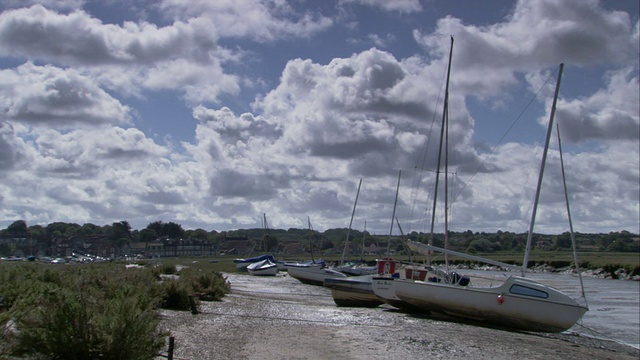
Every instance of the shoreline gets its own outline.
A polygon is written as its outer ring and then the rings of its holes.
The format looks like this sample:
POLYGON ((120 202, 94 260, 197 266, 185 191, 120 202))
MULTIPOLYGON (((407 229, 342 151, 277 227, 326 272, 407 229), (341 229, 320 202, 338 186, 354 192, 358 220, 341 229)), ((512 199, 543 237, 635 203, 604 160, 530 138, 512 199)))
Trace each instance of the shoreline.
POLYGON ((201 302, 197 313, 162 310, 160 328, 169 331, 175 338, 174 359, 223 359, 228 358, 261 359, 268 357, 278 359, 322 359, 331 358, 354 359, 398 359, 435 357, 441 359, 471 358, 476 359, 511 359, 515 358, 542 359, 556 358, 571 359, 639 359, 640 350, 617 342, 568 333, 550 334, 515 332, 403 313, 385 305, 374 309, 336 307, 329 289, 317 286, 305 285, 285 274, 274 277, 262 277, 225 273, 233 291, 220 302, 201 302))

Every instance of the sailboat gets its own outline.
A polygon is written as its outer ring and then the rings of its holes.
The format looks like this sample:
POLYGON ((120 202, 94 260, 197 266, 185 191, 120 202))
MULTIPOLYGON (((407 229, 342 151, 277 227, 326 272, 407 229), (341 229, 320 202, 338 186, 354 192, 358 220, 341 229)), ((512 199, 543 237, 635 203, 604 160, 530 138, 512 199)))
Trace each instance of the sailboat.
MULTIPOLYGON (((389 258, 386 265, 390 264, 394 267, 399 266, 398 271, 390 271, 381 272, 379 276, 373 278, 372 283, 372 289, 379 299, 388 304, 399 309, 412 311, 416 310, 415 305, 409 303, 400 298, 396 293, 396 288, 397 280, 414 281, 423 281, 429 278, 435 279, 437 281, 446 276, 446 272, 435 269, 428 265, 417 264, 413 263, 409 264, 398 264, 389 258)), ((433 239, 436 207, 442 154, 442 148, 446 141, 445 137, 447 126, 449 82, 451 68, 453 45, 453 38, 452 36, 447 73, 447 78, 445 91, 444 106, 440 136, 440 144, 438 158, 437 171, 433 204, 431 230, 431 242, 433 239)), ((447 241, 448 233, 445 229, 445 244, 447 241)), ((445 219, 445 228, 447 227, 447 223, 445 219)), ((445 168, 445 180, 447 171, 445 168)), ((392 217, 392 229, 394 219, 392 217)))
MULTIPOLYGON (((398 298, 424 311, 441 313, 446 315, 517 330, 541 332, 560 332, 568 330, 580 320, 588 308, 560 291, 544 284, 524 277, 526 271, 536 212, 541 186, 563 68, 561 63, 559 70, 558 78, 549 122, 546 141, 540 169, 535 199, 522 269, 522 276, 511 276, 499 286, 475 287, 468 277, 463 283, 461 276, 450 276, 444 281, 439 282, 400 280, 394 281, 396 294, 398 298)), ((471 256, 453 251, 415 242, 406 242, 410 247, 421 252, 436 251, 471 258, 505 267, 510 265, 471 256)))
POLYGON ((247 270, 250 275, 259 276, 275 276, 279 271, 278 264, 267 257, 266 259, 256 262, 252 263, 247 266, 247 270))
MULTIPOLYGON (((305 284, 322 286, 326 277, 346 277, 347 275, 338 271, 328 268, 324 260, 318 259, 320 260, 315 259, 313 255, 313 249, 314 245, 311 237, 310 242, 311 261, 305 262, 296 262, 286 263, 288 275, 296 279, 305 284)), ((313 230, 309 216, 308 219, 308 227, 310 231, 313 230)))
POLYGON ((252 275, 270 275, 274 271, 271 264, 275 265, 275 272, 273 275, 279 271, 281 266, 279 262, 270 254, 266 251, 268 247, 267 240, 268 242, 269 233, 267 223, 266 214, 263 213, 263 228, 264 232, 263 239, 263 249, 268 253, 259 256, 241 259, 234 259, 233 261, 238 271, 247 271, 252 275), (253 264, 251 270, 248 268, 253 264))

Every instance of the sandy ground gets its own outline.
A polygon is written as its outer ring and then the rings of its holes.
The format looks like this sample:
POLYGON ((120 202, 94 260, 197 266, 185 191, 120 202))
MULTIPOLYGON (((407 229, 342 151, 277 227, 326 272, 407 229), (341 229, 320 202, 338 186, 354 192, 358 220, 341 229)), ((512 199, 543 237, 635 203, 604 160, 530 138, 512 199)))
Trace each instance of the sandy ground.
POLYGON ((163 311, 160 327, 169 331, 175 339, 174 359, 439 359, 581 359, 639 359, 639 350, 612 342, 568 334, 541 334, 513 332, 436 319, 397 311, 386 305, 376 308, 343 308, 335 306, 329 289, 304 284, 284 274, 273 277, 256 277, 247 275, 227 274, 233 291, 220 302, 201 302, 198 315, 190 312, 163 311))

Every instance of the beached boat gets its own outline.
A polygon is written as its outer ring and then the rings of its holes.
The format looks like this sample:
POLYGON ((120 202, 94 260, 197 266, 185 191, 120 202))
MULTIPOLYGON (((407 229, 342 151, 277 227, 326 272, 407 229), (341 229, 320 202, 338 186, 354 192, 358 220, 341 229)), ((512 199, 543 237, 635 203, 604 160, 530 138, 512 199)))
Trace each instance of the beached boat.
POLYGON ((377 274, 377 266, 370 266, 364 263, 349 263, 342 266, 334 268, 339 271, 351 276, 368 275, 377 274))
POLYGON ((398 279, 425 281, 428 276, 435 277, 444 272, 437 273, 430 267, 423 264, 403 264, 391 259, 383 259, 378 262, 380 267, 387 267, 387 271, 381 270, 378 276, 373 276, 371 286, 372 290, 379 300, 396 308, 408 311, 414 311, 416 307, 403 301, 396 295, 395 288, 395 280, 398 279))
MULTIPOLYGON (((563 64, 560 64, 558 78, 548 126, 547 137, 542 158, 526 249, 522 269, 522 276, 511 276, 499 286, 474 286, 474 281, 466 277, 448 277, 439 282, 404 280, 394 280, 395 293, 398 298, 425 311, 442 313, 446 315, 462 318, 511 329, 540 332, 560 332, 568 330, 580 320, 588 308, 581 305, 575 300, 558 290, 525 277, 535 217, 542 181, 562 72, 563 64)), ((497 262, 423 244, 409 241, 407 243, 412 249, 426 253, 436 251, 471 258, 493 264, 497 262)), ((499 264, 504 267, 512 267, 506 264, 499 264)))
POLYGON ((272 255, 268 254, 258 256, 249 258, 241 259, 234 259, 233 261, 236 267, 237 272, 238 271, 247 271, 247 266, 254 263, 260 262, 267 259, 275 263, 275 259, 272 255))
POLYGON ((325 278, 345 278, 348 276, 341 272, 328 268, 324 262, 320 263, 302 264, 291 264, 287 266, 289 276, 294 278, 305 284, 323 286, 325 278))
POLYGON ((375 294, 372 289, 372 281, 373 275, 359 275, 361 276, 339 277, 329 277, 324 279, 323 286, 332 289, 332 294, 334 301, 338 306, 355 307, 376 307, 383 303, 375 294))
POLYGON ((274 276, 278 273, 279 269, 278 264, 277 264, 268 258, 257 262, 253 263, 247 266, 247 270, 250 275, 259 276, 274 276))

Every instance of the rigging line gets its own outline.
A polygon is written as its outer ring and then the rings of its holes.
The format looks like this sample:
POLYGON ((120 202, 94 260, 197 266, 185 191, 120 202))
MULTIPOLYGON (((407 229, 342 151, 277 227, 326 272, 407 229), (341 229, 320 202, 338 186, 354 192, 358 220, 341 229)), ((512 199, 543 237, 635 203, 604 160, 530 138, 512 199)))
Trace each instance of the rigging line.
POLYGON ((454 197, 454 201, 470 183, 473 178, 478 174, 480 170, 488 160, 490 156, 494 154, 498 147, 517 123, 518 123, 524 114, 538 96, 558 71, 559 67, 554 72, 549 75, 545 81, 523 109, 502 136, 498 142, 484 158, 480 165, 476 169, 469 179, 463 184, 461 188, 454 197))
POLYGON ((559 151, 562 176, 564 191, 568 220, 570 229, 570 234, 573 250, 574 261, 577 273, 580 281, 581 289, 582 296, 588 308, 583 281, 581 273, 579 261, 578 260, 577 247, 573 225, 571 214, 565 171, 560 132, 559 124, 560 123, 556 122, 556 129, 558 144, 559 151))
MULTIPOLYGON (((418 190, 422 183, 423 178, 422 174, 425 169, 425 165, 427 161, 427 154, 432 137, 430 136, 433 132, 433 129, 437 119, 438 112, 433 110, 433 115, 428 132, 427 133, 428 135, 425 141, 424 150, 421 158, 422 160, 420 166, 416 165, 415 168, 419 170, 417 173, 417 181, 416 178, 416 172, 414 172, 414 178, 411 195, 412 203, 410 210, 409 223, 411 225, 413 218, 416 205, 416 201, 418 190)), ((438 109, 441 103, 444 86, 441 86, 438 95, 434 109, 438 109)), ((443 76, 442 83, 444 84, 446 81, 446 70, 443 76)), ((411 231, 411 227, 407 230, 411 231)))

